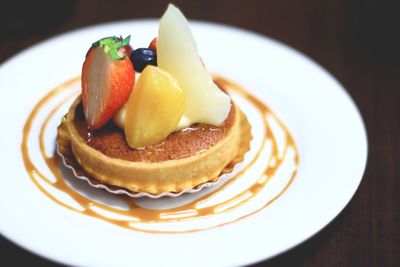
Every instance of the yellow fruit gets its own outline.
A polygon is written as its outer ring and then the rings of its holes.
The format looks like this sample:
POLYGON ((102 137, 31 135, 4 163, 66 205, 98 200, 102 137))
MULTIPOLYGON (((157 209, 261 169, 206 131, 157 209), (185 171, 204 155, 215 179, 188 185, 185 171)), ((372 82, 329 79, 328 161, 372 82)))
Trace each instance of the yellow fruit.
POLYGON ((214 125, 221 125, 227 117, 231 107, 230 97, 220 90, 213 81, 212 77, 204 67, 199 56, 195 40, 192 34, 187 21, 183 14, 174 6, 171 3, 160 21, 157 45, 157 63, 160 68, 169 72, 178 82, 185 94, 186 100, 184 114, 181 127, 189 125, 196 122, 206 123, 214 125))
POLYGON ((182 90, 175 79, 167 72, 157 67, 148 65, 141 74, 128 100, 124 128, 127 142, 130 147, 135 148, 145 147, 159 143, 175 130, 183 114, 185 105, 185 97, 182 90))

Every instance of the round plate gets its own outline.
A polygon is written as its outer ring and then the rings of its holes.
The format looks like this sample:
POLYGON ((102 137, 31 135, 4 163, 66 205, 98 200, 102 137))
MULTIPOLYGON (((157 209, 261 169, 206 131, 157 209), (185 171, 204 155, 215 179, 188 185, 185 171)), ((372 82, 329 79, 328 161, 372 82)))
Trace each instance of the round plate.
MULTIPOLYGON (((113 35, 131 35, 133 47, 144 47, 158 32, 158 23, 154 20, 143 20, 111 23, 85 28, 57 36, 34 46, 13 57, 0 67, 0 90, 2 122, 0 153, 2 172, 0 179, 3 190, 0 196, 0 230, 2 235, 28 250, 55 261, 73 265, 108 266, 112 264, 119 266, 128 265, 221 266, 244 265, 272 257, 301 243, 319 231, 338 215, 352 197, 361 181, 367 158, 367 136, 361 117, 354 103, 344 89, 327 71, 305 56, 281 43, 248 31, 216 24, 200 22, 191 22, 191 27, 198 44, 199 51, 208 69, 244 87, 254 95, 270 106, 291 132, 298 147, 300 162, 296 178, 282 196, 266 208, 242 220, 220 227, 198 232, 171 234, 145 233, 126 229, 67 209, 50 200, 33 183, 26 172, 21 154, 21 143, 25 121, 37 102, 53 88, 80 74, 82 63, 89 44, 102 37, 113 35), (254 55, 243 53, 249 48, 254 55)), ((252 127, 254 138, 261 134, 252 127)), ((54 136, 48 138, 47 142, 54 143, 54 136)))

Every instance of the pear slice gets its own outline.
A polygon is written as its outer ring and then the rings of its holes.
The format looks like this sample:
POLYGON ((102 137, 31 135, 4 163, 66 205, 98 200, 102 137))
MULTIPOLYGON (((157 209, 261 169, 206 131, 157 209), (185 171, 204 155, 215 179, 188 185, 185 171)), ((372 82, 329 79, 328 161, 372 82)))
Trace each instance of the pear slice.
POLYGON ((222 124, 228 115, 231 106, 230 97, 220 90, 213 81, 211 76, 204 67, 198 53, 196 43, 185 17, 174 5, 170 4, 160 21, 157 46, 157 62, 159 67, 172 75, 177 81, 180 87, 184 92, 186 99, 184 114, 179 125, 179 129, 196 122, 210 124, 218 126, 222 124))

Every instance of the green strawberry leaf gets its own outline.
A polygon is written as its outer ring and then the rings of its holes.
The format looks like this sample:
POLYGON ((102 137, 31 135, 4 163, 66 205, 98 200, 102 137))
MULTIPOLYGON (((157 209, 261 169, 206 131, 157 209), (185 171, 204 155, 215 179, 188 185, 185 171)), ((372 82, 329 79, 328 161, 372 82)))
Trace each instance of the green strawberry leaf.
POLYGON ((122 60, 126 58, 127 57, 126 55, 122 56, 121 57, 118 53, 119 48, 123 47, 124 46, 129 45, 130 40, 130 36, 124 38, 123 39, 121 35, 120 38, 116 38, 115 36, 111 37, 107 37, 102 39, 92 44, 92 46, 96 47, 103 48, 105 53, 109 54, 112 58, 118 60, 122 60))

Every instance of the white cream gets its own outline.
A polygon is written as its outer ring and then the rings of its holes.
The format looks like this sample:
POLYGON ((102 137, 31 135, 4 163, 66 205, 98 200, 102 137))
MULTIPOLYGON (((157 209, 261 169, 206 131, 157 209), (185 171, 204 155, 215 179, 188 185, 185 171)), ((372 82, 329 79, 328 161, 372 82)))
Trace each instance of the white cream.
MULTIPOLYGON (((124 129, 125 122, 127 109, 127 104, 125 103, 120 109, 113 117, 112 120, 119 128, 124 129)), ((183 115, 180 120, 180 121, 175 130, 176 131, 178 131, 187 127, 193 124, 187 117, 183 115)))

